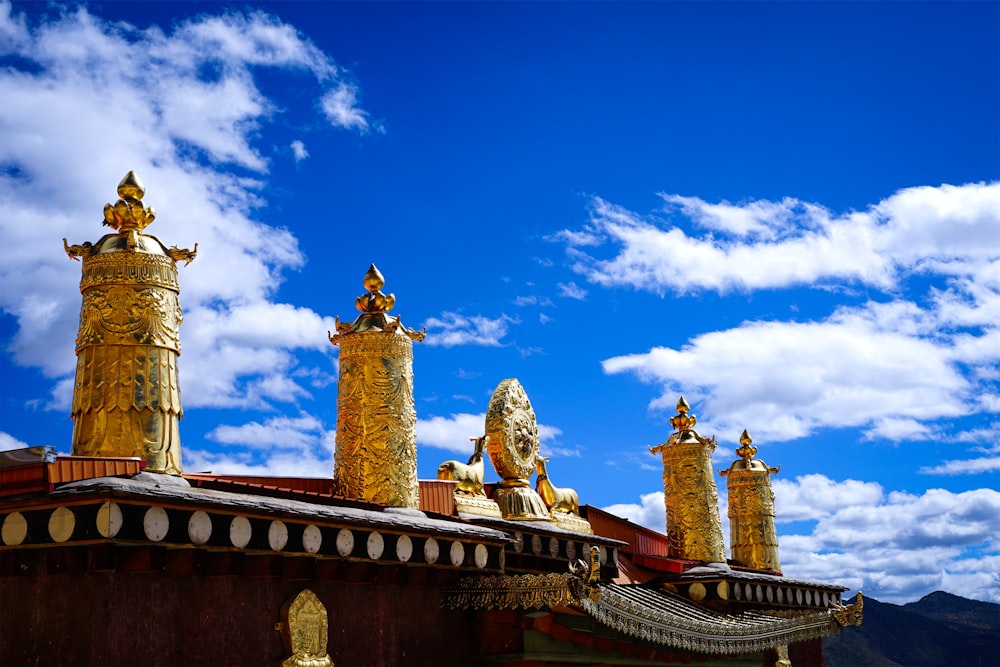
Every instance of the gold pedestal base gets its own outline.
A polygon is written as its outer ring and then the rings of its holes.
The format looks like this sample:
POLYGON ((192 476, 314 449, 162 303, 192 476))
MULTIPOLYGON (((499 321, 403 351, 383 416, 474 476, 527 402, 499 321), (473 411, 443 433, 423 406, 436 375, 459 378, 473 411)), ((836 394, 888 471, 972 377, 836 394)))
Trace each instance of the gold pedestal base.
POLYGON ((552 521, 552 518, 541 498, 535 490, 526 486, 514 486, 497 488, 494 494, 495 499, 505 520, 511 520, 552 521))
POLYGON ((575 532, 584 534, 593 535, 593 530, 588 521, 576 515, 563 512, 554 512, 550 515, 557 525, 561 528, 575 532))
POLYGON ((455 493, 454 500, 457 511, 461 513, 498 518, 503 518, 499 505, 494 501, 488 498, 479 496, 474 496, 455 493))

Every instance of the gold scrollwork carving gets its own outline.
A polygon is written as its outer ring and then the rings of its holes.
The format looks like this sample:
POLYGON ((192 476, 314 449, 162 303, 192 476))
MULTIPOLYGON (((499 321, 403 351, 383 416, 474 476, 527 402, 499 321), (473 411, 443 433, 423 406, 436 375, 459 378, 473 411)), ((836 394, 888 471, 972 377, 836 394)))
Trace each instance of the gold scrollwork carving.
POLYGON ((845 627, 849 625, 854 625, 861 626, 863 619, 864 598, 861 591, 857 591, 854 602, 845 606, 839 606, 831 611, 832 615, 840 626, 845 627))
POLYGON ((445 590, 442 604, 447 608, 471 610, 480 609, 534 609, 575 605, 585 600, 595 604, 600 600, 601 592, 599 587, 600 567, 597 547, 592 547, 587 562, 581 559, 569 565, 570 573, 554 573, 539 575, 497 575, 478 577, 468 577, 461 580, 456 588, 445 590))

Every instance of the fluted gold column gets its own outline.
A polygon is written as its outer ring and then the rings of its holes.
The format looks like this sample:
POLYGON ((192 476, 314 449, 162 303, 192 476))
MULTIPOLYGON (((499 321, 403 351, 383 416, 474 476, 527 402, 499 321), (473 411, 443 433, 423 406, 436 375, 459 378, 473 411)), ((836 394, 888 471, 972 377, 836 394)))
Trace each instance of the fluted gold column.
POLYGON ((667 531, 670 556, 677 558, 714 563, 726 563, 716 485, 711 464, 711 455, 716 446, 715 438, 702 438, 693 428, 697 421, 685 399, 681 397, 677 405, 678 414, 669 421, 676 430, 663 444, 649 448, 651 453, 660 453, 662 457, 667 531))
POLYGON ((197 252, 166 247, 155 237, 140 232, 155 219, 155 210, 143 206, 144 186, 131 170, 118 185, 119 201, 104 207, 105 224, 116 230, 96 242, 70 246, 64 238, 64 248, 72 259, 83 259, 80 289, 83 295, 76 349, 78 358, 71 415, 74 422, 72 455, 103 457, 139 457, 147 461, 147 471, 179 475, 182 469, 179 421, 183 415, 177 374, 177 359, 180 353, 179 327, 183 317, 178 300, 177 260, 192 261, 197 252))
POLYGON ((337 334, 330 336, 331 342, 339 346, 340 374, 338 384, 338 413, 334 481, 338 494, 391 506, 417 508, 419 504, 416 441, 416 416, 413 397, 412 340, 422 341, 426 334, 406 328, 397 317, 388 314, 395 302, 394 295, 380 292, 385 280, 373 263, 363 279, 368 292, 356 299, 356 306, 362 313, 351 325, 337 321, 337 334))
POLYGON ((740 439, 741 447, 735 451, 742 458, 733 462, 729 469, 720 471, 721 475, 727 477, 732 559, 742 565, 757 569, 768 569, 780 572, 775 524, 774 494, 771 486, 770 475, 778 472, 779 468, 768 467, 763 461, 753 458, 757 451, 748 432, 744 430, 740 439))

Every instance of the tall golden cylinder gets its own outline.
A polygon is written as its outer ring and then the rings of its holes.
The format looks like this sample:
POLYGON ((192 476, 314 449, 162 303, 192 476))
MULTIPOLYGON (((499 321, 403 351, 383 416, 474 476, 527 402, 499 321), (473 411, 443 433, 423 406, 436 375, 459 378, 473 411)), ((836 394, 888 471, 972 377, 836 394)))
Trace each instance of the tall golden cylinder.
POLYGON ((749 434, 745 429, 740 437, 740 446, 735 453, 741 457, 732 463, 729 469, 719 472, 727 478, 732 558, 739 564, 756 569, 767 569, 781 572, 778 556, 778 543, 775 526, 774 495, 770 480, 771 474, 779 472, 779 468, 768 467, 763 461, 754 458, 758 450, 749 434))
POLYGON ((670 555, 676 558, 714 563, 725 563, 726 559, 718 503, 718 496, 711 463, 712 444, 699 438, 693 431, 680 434, 680 438, 664 443, 660 451, 662 455, 667 532, 670 555))
POLYGON ((413 398, 412 343, 408 336, 397 330, 356 332, 341 336, 338 341, 340 349, 340 367, 336 442, 335 483, 340 494, 392 506, 417 508, 419 504, 416 440, 416 415, 413 398))
POLYGON ((72 455, 100 457, 138 457, 147 461, 147 471, 179 475, 182 469, 179 421, 183 417, 178 381, 177 360, 180 353, 179 329, 182 317, 178 299, 177 258, 192 260, 196 252, 165 247, 157 238, 140 232, 156 215, 140 203, 145 190, 132 171, 119 184, 120 201, 105 208, 106 223, 119 232, 102 237, 96 244, 65 246, 69 256, 83 259, 81 284, 82 302, 76 352, 78 358, 71 415, 74 422, 72 455))
POLYGON ((771 486, 769 470, 765 467, 757 469, 730 469, 727 475, 727 485, 729 501, 728 514, 730 521, 731 551, 733 560, 747 567, 780 571, 778 555, 778 543, 775 526, 774 494, 771 486))

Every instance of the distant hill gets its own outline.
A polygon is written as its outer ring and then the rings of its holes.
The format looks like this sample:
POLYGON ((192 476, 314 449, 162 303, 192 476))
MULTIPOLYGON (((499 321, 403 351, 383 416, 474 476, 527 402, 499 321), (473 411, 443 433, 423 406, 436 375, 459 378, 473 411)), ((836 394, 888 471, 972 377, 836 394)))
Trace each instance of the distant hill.
POLYGON ((1000 667, 1000 605, 967 599, 939 591, 930 594, 918 601, 900 606, 881 602, 865 596, 863 627, 846 627, 840 635, 823 639, 827 667, 1000 667))

